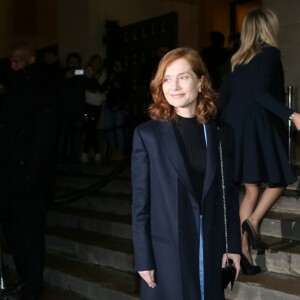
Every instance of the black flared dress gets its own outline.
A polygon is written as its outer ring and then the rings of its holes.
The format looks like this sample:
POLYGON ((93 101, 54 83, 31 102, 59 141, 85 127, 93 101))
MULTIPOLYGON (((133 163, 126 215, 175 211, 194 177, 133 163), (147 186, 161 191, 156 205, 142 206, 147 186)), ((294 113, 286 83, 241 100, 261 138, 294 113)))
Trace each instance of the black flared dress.
POLYGON ((288 140, 287 123, 289 116, 294 112, 285 105, 285 94, 283 68, 281 61, 280 52, 277 47, 265 46, 248 64, 239 66, 228 76, 221 87, 218 105, 221 111, 221 118, 232 126, 235 136, 235 179, 239 183, 267 183, 271 186, 282 185, 287 185, 297 181, 289 161, 288 154, 288 140))

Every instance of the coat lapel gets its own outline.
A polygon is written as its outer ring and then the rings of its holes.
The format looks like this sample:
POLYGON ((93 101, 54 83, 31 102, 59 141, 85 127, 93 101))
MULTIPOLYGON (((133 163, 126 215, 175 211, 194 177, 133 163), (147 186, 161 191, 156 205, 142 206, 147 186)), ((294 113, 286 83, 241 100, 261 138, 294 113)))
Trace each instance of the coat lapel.
POLYGON ((206 123, 205 125, 207 140, 207 156, 206 167, 204 183, 203 190, 203 194, 202 198, 203 200, 206 196, 212 183, 213 178, 214 178, 217 166, 217 162, 219 161, 218 156, 219 152, 218 151, 219 147, 218 142, 219 141, 218 136, 219 135, 218 130, 215 124, 216 123, 206 123))
POLYGON ((194 196, 194 193, 191 184, 191 179, 190 181, 188 170, 181 151, 178 144, 175 131, 172 125, 172 122, 164 122, 159 125, 158 130, 158 134, 161 140, 161 142, 171 162, 179 177, 184 184, 194 196))

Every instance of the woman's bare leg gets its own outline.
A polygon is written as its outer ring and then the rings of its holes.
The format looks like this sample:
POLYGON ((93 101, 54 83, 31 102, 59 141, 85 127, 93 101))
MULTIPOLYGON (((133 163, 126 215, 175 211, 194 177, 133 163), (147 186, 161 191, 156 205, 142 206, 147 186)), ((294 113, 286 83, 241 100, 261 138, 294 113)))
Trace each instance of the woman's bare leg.
POLYGON ((252 214, 248 217, 253 227, 256 231, 257 233, 260 224, 262 220, 265 215, 271 208, 279 198, 285 189, 285 185, 280 187, 274 187, 270 188, 270 187, 265 188, 265 189, 261 196, 260 200, 252 214))
POLYGON ((244 184, 245 190, 245 194, 243 199, 240 205, 240 217, 241 223, 251 216, 255 209, 257 205, 257 203, 260 193, 260 186, 256 184, 244 184))
MULTIPOLYGON (((240 218, 241 224, 252 215, 257 205, 257 203, 260 193, 260 186, 256 184, 245 184, 245 195, 241 203, 240 208, 240 218)), ((252 264, 252 259, 250 254, 250 250, 247 233, 245 232, 242 236, 242 251, 247 258, 252 264)))

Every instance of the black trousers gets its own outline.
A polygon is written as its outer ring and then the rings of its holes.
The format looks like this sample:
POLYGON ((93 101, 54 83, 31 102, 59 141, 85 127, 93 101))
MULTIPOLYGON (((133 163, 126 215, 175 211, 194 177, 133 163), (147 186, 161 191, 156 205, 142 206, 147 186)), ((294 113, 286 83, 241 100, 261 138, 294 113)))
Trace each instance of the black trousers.
POLYGON ((83 148, 83 152, 88 152, 91 147, 93 149, 95 153, 99 153, 100 151, 99 147, 99 143, 97 135, 97 125, 101 114, 102 106, 96 106, 87 104, 87 114, 88 116, 84 124, 85 134, 85 139, 83 148))
POLYGON ((47 203, 41 195, 41 194, 37 187, 36 189, 31 189, 30 193, 24 193, 15 190, 12 192, 1 193, 1 216, 4 235, 12 253, 16 268, 21 282, 25 283, 29 292, 35 293, 41 290, 43 282, 44 256, 45 252, 45 234, 46 212, 47 203))

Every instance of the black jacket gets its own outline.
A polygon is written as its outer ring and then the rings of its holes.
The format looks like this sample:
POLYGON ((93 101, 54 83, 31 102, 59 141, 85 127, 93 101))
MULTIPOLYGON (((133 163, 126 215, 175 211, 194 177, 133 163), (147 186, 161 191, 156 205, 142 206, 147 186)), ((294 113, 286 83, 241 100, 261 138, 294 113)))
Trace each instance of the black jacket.
MULTIPOLYGON (((59 114, 61 119, 75 119, 79 120, 82 119, 86 108, 85 93, 86 90, 97 90, 99 85, 95 78, 91 79, 85 76, 72 76, 72 77, 65 79, 62 83, 60 91, 59 104, 59 114)), ((65 73, 70 70, 66 69, 65 73)))
POLYGON ((3 142, 0 150, 0 192, 13 193, 22 193, 25 198, 29 196, 34 188, 42 195, 46 195, 49 190, 49 182, 54 182, 48 178, 54 174, 50 172, 51 162, 55 148, 56 120, 56 116, 50 102, 49 91, 49 87, 46 78, 46 74, 41 66, 34 64, 22 70, 11 72, 6 94, 4 100, 0 118, 0 140, 3 142))

